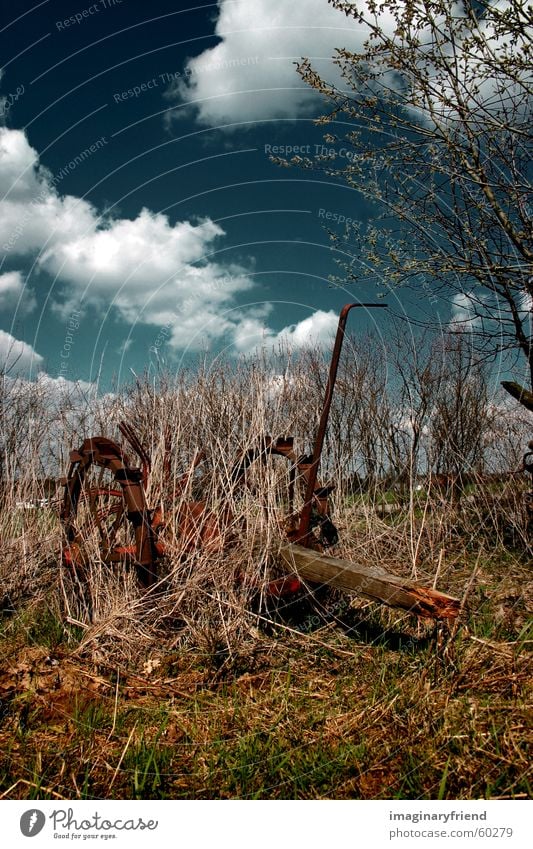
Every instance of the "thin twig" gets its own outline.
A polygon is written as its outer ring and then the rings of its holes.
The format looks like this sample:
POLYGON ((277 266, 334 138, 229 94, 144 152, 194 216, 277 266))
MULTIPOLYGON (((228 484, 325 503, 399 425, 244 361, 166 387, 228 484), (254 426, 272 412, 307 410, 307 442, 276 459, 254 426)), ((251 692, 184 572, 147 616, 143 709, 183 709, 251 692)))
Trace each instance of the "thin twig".
POLYGON ((117 714, 118 706, 118 697, 119 689, 120 673, 117 667, 117 676, 115 694, 115 700, 114 707, 113 720, 112 727, 109 734, 108 739, 109 740, 115 731, 117 714))
POLYGON ((136 728, 136 722, 133 727, 120 758, 111 781, 109 786, 109 790, 111 790, 123 760, 125 756, 130 743, 136 728))
POLYGON ((21 778, 16 781, 10 788, 0 795, 0 800, 6 797, 8 793, 9 793, 20 784, 24 784, 30 787, 35 787, 40 790, 43 790, 56 798, 61 800, 65 800, 68 798, 61 795, 55 791, 48 787, 21 778))

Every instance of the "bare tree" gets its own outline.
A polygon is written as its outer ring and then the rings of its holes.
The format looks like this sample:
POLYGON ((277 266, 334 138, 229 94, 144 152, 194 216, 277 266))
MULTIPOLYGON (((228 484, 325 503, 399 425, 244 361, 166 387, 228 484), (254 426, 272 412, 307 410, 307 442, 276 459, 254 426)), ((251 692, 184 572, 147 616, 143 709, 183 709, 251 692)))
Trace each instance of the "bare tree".
POLYGON ((473 473, 482 474, 485 470, 485 439, 491 428, 492 411, 489 402, 487 371, 476 359, 467 335, 445 336, 441 343, 443 360, 447 363, 446 373, 440 378, 431 413, 428 455, 428 467, 438 474, 448 476, 453 482, 453 493, 460 494, 467 476, 473 473))
POLYGON ((440 0, 328 1, 369 34, 361 53, 339 48, 335 60, 342 76, 342 86, 322 79, 305 59, 298 68, 305 82, 327 97, 333 108, 317 121, 332 130, 324 138, 330 149, 316 160, 297 160, 304 167, 321 168, 380 205, 381 220, 369 227, 347 229, 342 250, 352 252, 344 273, 355 282, 369 276, 386 286, 409 286, 433 303, 442 297, 455 304, 457 321, 470 328, 485 354, 509 354, 527 367, 526 380, 533 382, 532 304, 533 300, 531 201, 531 6, 524 0, 461 0, 460 4, 440 0), (336 122, 350 123, 352 129, 342 138, 335 134, 336 122), (336 144, 342 142, 345 152, 340 156, 336 144))
POLYGON ((410 497, 419 474, 427 471, 427 456, 425 437, 428 431, 430 418, 440 383, 447 365, 435 356, 433 337, 427 330, 406 334, 401 326, 397 326, 389 341, 391 379, 388 391, 389 399, 389 413, 387 417, 387 432, 386 447, 390 468, 401 493, 410 497))

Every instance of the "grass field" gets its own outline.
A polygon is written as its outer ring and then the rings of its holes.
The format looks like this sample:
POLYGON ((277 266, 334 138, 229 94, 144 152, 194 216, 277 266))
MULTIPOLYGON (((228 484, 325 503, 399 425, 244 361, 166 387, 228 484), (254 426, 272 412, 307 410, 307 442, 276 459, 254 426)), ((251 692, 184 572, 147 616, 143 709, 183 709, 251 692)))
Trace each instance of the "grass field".
MULTIPOLYGON (((223 377, 194 384, 194 404, 178 393, 137 393, 134 404, 115 398, 105 407, 66 420, 54 442, 61 457, 83 437, 100 432, 116 439, 115 421, 128 414, 153 455, 148 503, 164 503, 169 481, 190 462, 200 444, 214 460, 196 482, 215 511, 230 498, 234 532, 223 551, 183 553, 172 510, 166 514, 167 555, 161 565, 164 583, 147 592, 140 589, 132 573, 103 565, 94 546, 83 587, 61 562, 62 535, 55 505, 23 510, 15 505, 43 497, 38 454, 27 440, 12 464, 21 471, 3 491, 0 518, 1 539, 0 797, 6 799, 143 798, 387 798, 422 799, 523 798, 531 795, 530 732, 533 585, 523 503, 524 481, 516 477, 490 491, 479 488, 457 505, 423 495, 404 501, 398 511, 384 514, 378 507, 393 500, 388 490, 357 498, 343 489, 340 465, 333 513, 342 538, 334 553, 358 563, 387 566, 387 570, 460 598, 463 612, 453 625, 438 624, 324 587, 301 593, 286 607, 265 602, 257 590, 281 571, 276 555, 280 533, 279 514, 287 473, 285 465, 261 466, 244 497, 228 490, 232 456, 250 446, 259 433, 312 433, 316 401, 305 395, 309 409, 302 411, 299 397, 290 410, 276 396, 270 409, 261 406, 250 382, 236 385, 223 377), (170 455, 173 469, 163 471, 170 455)), ((41 441, 57 422, 43 419, 41 441)))
POLYGON ((322 592, 322 601, 303 601, 272 624, 251 614, 235 645, 219 643, 200 633, 192 646, 180 626, 161 623, 155 628, 147 600, 136 604, 135 621, 127 609, 87 627, 65 623, 44 600, 5 618, 2 629, 3 671, 0 683, 0 794, 5 798, 517 798, 531 794, 531 775, 528 754, 528 686, 531 670, 528 652, 532 644, 523 594, 526 569, 510 557, 504 562, 499 555, 478 564, 477 579, 467 602, 469 612, 458 627, 435 626, 375 605, 322 592))

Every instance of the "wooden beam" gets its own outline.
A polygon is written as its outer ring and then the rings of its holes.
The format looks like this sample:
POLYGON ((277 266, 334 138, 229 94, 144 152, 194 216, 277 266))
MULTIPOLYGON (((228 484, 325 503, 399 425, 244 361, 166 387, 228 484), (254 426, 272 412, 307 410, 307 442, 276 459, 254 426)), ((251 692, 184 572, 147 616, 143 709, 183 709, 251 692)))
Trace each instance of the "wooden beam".
POLYGON ((280 556, 286 567, 304 581, 316 584, 327 585, 364 596, 378 602, 404 609, 419 616, 440 619, 453 619, 458 615, 460 607, 459 600, 434 590, 376 568, 360 566, 346 560, 326 555, 296 544, 282 543, 280 550, 280 556))

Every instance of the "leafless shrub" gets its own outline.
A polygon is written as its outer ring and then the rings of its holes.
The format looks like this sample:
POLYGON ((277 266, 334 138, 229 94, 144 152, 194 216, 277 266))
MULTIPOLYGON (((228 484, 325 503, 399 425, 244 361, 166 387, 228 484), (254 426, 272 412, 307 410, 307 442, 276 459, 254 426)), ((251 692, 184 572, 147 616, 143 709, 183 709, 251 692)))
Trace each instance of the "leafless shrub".
MULTIPOLYGON (((245 487, 236 484, 235 465, 268 434, 274 438, 294 435, 296 454, 310 453, 321 409, 326 363, 321 350, 307 350, 298 357, 263 358, 201 365, 197 370, 141 378, 122 392, 97 399, 75 392, 52 400, 44 388, 29 393, 23 383, 9 385, 4 398, 2 425, 3 487, 2 536, 6 541, 2 566, 3 595, 15 606, 20 598, 47 598, 65 618, 84 628, 83 650, 140 653, 164 631, 174 632, 177 644, 210 646, 215 663, 226 663, 253 632, 255 613, 263 607, 266 582, 279 575, 276 554, 287 506, 288 463, 279 457, 252 464, 245 487), (51 473, 64 472, 69 449, 99 433, 121 442, 118 423, 127 419, 150 453, 152 466, 147 496, 150 507, 163 510, 166 553, 158 586, 141 594, 132 572, 104 565, 95 540, 83 586, 61 564, 61 535, 57 514, 59 492, 49 481, 51 473), (180 515, 190 499, 201 500, 222 534, 213 543, 196 548, 180 531, 180 515), (204 451, 205 460, 192 469, 198 451, 204 451)), ((360 562, 383 565, 400 574, 438 578, 440 589, 450 589, 450 565, 475 545, 527 552, 530 544, 523 501, 525 481, 516 469, 525 422, 510 415, 513 438, 504 429, 508 408, 488 396, 483 378, 471 369, 464 376, 456 367, 464 352, 456 348, 442 356, 436 374, 434 349, 418 346, 415 360, 391 349, 373 358, 373 340, 350 341, 342 363, 321 470, 322 480, 337 483, 333 506, 341 540, 334 553, 360 562), (443 468, 465 476, 461 502, 442 492, 436 502, 429 472, 443 468)), ((302 505, 302 492, 298 492, 296 510, 302 505)))

